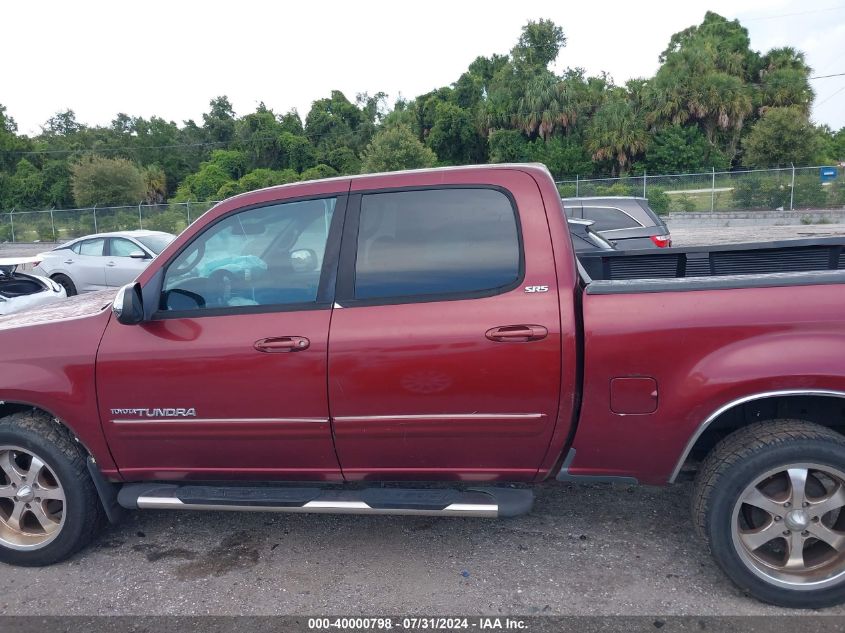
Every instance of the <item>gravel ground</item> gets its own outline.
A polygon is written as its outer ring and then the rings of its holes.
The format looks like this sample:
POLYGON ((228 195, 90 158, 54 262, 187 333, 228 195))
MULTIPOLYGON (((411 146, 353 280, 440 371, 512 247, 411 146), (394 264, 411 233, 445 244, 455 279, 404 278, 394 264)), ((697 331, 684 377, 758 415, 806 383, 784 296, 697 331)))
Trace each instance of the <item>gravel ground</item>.
MULTIPOLYGON (((511 520, 216 513, 137 512, 103 534, 94 545, 68 562, 42 569, 0 567, 0 613, 25 615, 272 614, 430 614, 725 615, 789 613, 743 596, 716 568, 703 544, 694 536, 686 508, 689 485, 661 488, 609 485, 546 484, 538 488, 534 513, 511 520)), ((845 614, 841 607, 824 613, 845 614)))
MULTIPOLYGON (((694 536, 687 510, 689 484, 658 488, 600 484, 580 486, 550 483, 538 487, 534 513, 511 520, 265 514, 134 512, 121 525, 109 527, 93 545, 66 563, 43 569, 0 567, 0 614, 16 615, 289 614, 397 614, 738 615, 790 613, 760 603, 741 594, 716 567, 703 544, 694 536)), ((672 231, 677 245, 734 242, 845 234, 845 225, 681 228, 672 231)), ((39 253, 46 245, 0 246, 0 256, 39 253)), ((823 612, 844 615, 845 607, 823 612)))

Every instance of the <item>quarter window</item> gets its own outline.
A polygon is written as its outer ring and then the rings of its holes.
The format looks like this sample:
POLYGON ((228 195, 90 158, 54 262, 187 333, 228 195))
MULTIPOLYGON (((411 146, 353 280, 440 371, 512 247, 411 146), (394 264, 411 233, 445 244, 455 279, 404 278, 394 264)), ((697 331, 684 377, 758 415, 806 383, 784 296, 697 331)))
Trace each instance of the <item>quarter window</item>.
POLYGON ((336 204, 335 198, 277 204, 249 210, 234 214, 214 224, 201 234, 167 266, 160 303, 161 311, 177 311, 312 303, 316 301, 328 234, 336 204))
POLYGON ((371 194, 362 197, 355 271, 355 299, 366 299, 442 295, 456 295, 500 289, 515 283, 520 276, 520 247, 515 210, 507 196, 493 189, 445 189, 371 194))

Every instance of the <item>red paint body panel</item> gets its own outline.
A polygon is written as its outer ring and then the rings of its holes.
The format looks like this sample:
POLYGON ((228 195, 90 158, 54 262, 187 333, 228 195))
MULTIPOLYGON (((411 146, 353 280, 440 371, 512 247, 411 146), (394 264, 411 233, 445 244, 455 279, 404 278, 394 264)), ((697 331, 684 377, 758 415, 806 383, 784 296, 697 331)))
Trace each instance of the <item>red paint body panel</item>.
POLYGON ((321 310, 176 319, 126 326, 112 319, 103 337, 96 367, 103 428, 121 472, 126 479, 235 479, 239 478, 341 480, 332 442, 326 394, 327 338, 330 310, 321 310), (308 349, 290 353, 262 353, 253 347, 260 338, 301 335, 311 340, 308 349), (148 408, 196 408, 196 417, 141 418, 112 410, 148 408))
MULTIPOLYGON (((525 255, 525 276, 515 289, 492 297, 394 305, 346 307, 334 311, 330 339, 329 393, 338 455, 346 479, 457 479, 470 481, 529 480, 534 479, 558 422, 561 364, 560 323, 551 244, 541 193, 534 178, 520 170, 489 170, 481 180, 477 170, 431 172, 392 176, 367 177, 354 181, 350 192, 399 187, 484 184, 500 187, 510 192, 517 202, 525 255), (549 332, 542 340, 506 343, 487 340, 485 333, 496 326, 528 324, 541 324, 549 332), (550 292, 525 294, 524 286, 547 285, 550 292)), ((574 371, 566 379, 570 385, 576 380, 574 371)))
POLYGON ((103 472, 110 476, 117 476, 116 469, 99 422, 94 376, 95 358, 101 336, 111 316, 111 304, 114 292, 104 291, 76 297, 31 311, 0 318, 0 401, 37 406, 63 421, 81 441, 95 459, 103 472))
POLYGON ((845 364, 841 355, 845 345, 845 317, 840 286, 811 285, 803 286, 584 296, 586 352, 583 403, 574 445, 576 456, 569 472, 573 474, 603 474, 633 476, 644 483, 665 484, 697 427, 720 407, 744 396, 776 390, 819 389, 845 391, 845 364), (623 416, 612 413, 607 404, 607 386, 612 377, 643 374, 656 378, 660 393, 658 409, 650 415, 623 416))

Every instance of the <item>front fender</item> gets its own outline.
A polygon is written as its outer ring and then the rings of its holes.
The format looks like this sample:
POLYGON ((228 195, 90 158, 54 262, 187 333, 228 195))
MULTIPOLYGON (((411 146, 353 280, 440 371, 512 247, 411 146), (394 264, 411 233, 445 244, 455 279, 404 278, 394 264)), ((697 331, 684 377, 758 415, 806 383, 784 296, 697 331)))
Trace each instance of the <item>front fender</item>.
POLYGON ((103 434, 96 405, 95 364, 98 345, 111 314, 109 308, 112 291, 81 296, 26 313, 0 318, 0 401, 9 404, 22 404, 42 409, 65 424, 86 448, 107 476, 115 476, 116 469, 103 434))

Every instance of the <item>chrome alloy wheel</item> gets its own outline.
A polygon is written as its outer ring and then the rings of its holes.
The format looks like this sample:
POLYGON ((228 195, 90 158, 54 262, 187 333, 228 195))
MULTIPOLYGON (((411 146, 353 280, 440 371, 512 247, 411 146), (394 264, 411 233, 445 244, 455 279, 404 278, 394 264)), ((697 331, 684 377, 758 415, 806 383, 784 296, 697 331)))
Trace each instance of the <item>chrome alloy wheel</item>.
POLYGON ((17 550, 30 550, 39 549, 47 545, 57 537, 63 526, 65 518, 65 494, 61 483, 53 471, 36 455, 30 451, 16 446, 0 446, 0 545, 17 550))
POLYGON ((768 471, 747 487, 740 495, 734 507, 732 518, 732 537, 734 545, 744 564, 757 576, 774 585, 795 590, 818 589, 842 581, 845 573, 845 473, 833 467, 810 463, 797 463, 768 471))

